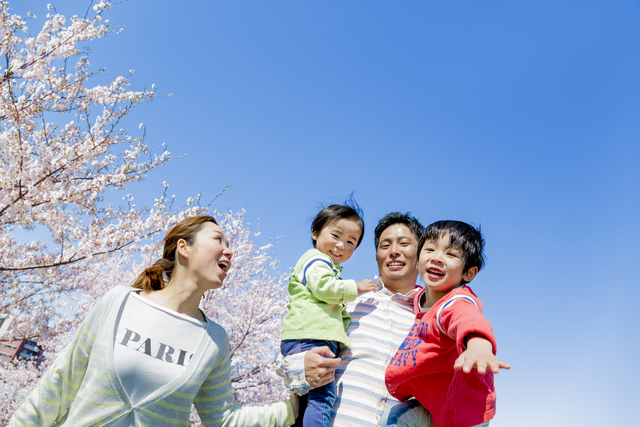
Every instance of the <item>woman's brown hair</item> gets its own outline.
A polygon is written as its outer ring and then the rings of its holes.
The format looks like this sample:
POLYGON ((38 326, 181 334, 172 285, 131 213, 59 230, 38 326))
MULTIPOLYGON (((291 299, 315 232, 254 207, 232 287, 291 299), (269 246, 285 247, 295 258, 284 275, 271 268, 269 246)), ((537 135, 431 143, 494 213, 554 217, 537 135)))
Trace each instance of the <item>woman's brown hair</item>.
POLYGON ((160 290, 165 287, 163 273, 170 279, 175 265, 175 256, 177 247, 177 243, 180 239, 184 239, 188 245, 192 245, 198 232, 206 222, 211 222, 217 225, 216 221, 212 216, 206 215, 200 215, 187 218, 181 221, 169 230, 164 238, 164 245, 162 258, 158 260, 150 267, 144 270, 137 278, 132 287, 149 291, 160 290))

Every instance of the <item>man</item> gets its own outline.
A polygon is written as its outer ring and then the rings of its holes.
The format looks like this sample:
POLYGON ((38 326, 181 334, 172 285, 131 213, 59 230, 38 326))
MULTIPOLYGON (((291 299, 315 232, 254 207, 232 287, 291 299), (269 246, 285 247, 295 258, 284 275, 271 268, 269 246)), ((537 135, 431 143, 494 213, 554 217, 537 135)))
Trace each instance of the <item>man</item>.
POLYGON ((375 230, 376 259, 380 277, 376 279, 381 290, 360 295, 354 302, 346 304, 353 320, 346 332, 352 344, 352 349, 341 347, 340 359, 324 358, 333 355, 326 346, 285 358, 282 368, 283 374, 294 390, 307 390, 330 382, 335 375, 338 396, 332 421, 332 427, 378 427, 385 409, 398 403, 387 391, 384 380, 386 367, 414 323, 413 300, 416 293, 418 241, 424 227, 408 214, 393 212, 382 218, 375 230))

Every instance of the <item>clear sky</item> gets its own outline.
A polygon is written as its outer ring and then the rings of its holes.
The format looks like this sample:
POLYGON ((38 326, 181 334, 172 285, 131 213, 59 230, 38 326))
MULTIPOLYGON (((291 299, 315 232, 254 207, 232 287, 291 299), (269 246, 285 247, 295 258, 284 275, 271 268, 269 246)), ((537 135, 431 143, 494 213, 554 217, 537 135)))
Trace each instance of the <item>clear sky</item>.
MULTIPOLYGON (((310 245, 310 220, 323 202, 341 202, 352 191, 365 213, 366 237, 345 266, 343 277, 361 280, 376 274, 372 231, 379 219, 389 211, 410 211, 425 224, 444 218, 480 224, 487 240, 487 266, 472 283, 497 334, 499 356, 514 368, 497 376, 498 411, 491 427, 636 425, 640 312, 638 270, 640 251, 640 3, 634 0, 472 1, 208 1, 128 0, 104 16, 125 30, 91 44, 93 66, 108 68, 110 78, 136 70, 131 89, 159 85, 158 93, 174 94, 135 109, 128 127, 135 136, 140 122, 147 126, 147 143, 158 152, 165 142, 173 154, 185 154, 130 188, 141 207, 161 193, 164 180, 179 202, 204 190, 207 201, 230 183, 234 185, 215 202, 219 210, 246 208, 249 221, 262 232, 259 244, 280 238, 273 252, 287 271, 310 245)), ((33 34, 46 13, 46 0, 14 0, 13 11, 25 17, 28 10, 39 16, 30 26, 33 34)), ((64 0, 55 4, 59 13, 85 15, 87 0, 64 0)))

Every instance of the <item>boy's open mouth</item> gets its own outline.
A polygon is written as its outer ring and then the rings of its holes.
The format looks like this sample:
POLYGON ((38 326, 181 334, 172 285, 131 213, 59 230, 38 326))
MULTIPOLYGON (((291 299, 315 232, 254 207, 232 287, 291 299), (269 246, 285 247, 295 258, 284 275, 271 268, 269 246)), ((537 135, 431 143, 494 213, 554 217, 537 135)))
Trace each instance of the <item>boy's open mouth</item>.
POLYGON ((428 268, 430 269, 427 269, 427 273, 430 274, 435 275, 439 277, 445 276, 443 275, 445 274, 441 271, 437 269, 432 268, 428 268))

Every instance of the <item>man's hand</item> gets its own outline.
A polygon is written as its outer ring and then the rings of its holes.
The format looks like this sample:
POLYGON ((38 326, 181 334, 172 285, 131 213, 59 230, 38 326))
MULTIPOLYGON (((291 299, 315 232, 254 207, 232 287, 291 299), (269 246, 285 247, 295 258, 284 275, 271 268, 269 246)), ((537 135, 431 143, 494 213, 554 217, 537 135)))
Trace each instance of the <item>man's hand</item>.
POLYGON ((323 346, 321 347, 315 347, 307 351, 304 359, 305 375, 306 381, 314 388, 320 387, 329 383, 334 380, 334 374, 336 366, 341 362, 341 358, 334 358, 335 356, 328 347, 323 346))
POLYGON ((366 279, 365 280, 358 282, 357 283, 357 289, 358 289, 357 293, 360 295, 369 292, 375 292, 378 288, 378 287, 372 280, 366 279))
POLYGON ((497 374, 500 369, 510 369, 511 366, 508 363, 498 360, 492 351, 492 343, 479 334, 471 334, 467 342, 467 349, 455 360, 454 367, 455 370, 461 370, 465 373, 469 373, 475 367, 480 375, 484 375, 488 369, 497 374))

